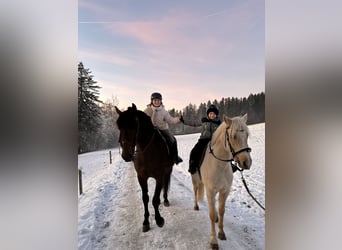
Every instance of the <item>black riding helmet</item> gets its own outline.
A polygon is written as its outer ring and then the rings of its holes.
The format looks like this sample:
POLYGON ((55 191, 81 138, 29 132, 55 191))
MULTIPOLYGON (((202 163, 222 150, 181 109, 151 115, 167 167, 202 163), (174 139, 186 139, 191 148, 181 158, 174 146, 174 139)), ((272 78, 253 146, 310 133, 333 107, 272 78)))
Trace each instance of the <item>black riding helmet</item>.
POLYGON ((216 107, 215 105, 210 105, 206 113, 207 113, 207 116, 210 112, 214 112, 218 117, 219 111, 216 107))
POLYGON ((155 92, 151 94, 151 101, 154 99, 158 99, 162 101, 162 95, 160 93, 156 92, 155 92))

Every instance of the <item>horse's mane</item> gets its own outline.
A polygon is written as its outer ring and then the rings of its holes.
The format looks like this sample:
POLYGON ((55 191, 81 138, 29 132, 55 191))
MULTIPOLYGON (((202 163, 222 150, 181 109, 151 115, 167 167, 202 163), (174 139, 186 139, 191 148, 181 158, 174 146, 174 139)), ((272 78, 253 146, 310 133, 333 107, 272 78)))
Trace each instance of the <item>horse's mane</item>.
POLYGON ((212 144, 216 144, 215 143, 219 137, 220 137, 222 133, 225 133, 226 127, 226 123, 223 121, 218 127, 214 133, 213 133, 211 141, 212 141, 212 144))
POLYGON ((154 127, 150 117, 144 112, 143 111, 137 110, 137 117, 139 118, 140 122, 140 126, 144 129, 153 129, 154 127))
MULTIPOLYGON (((233 136, 234 136, 237 131, 245 130, 249 136, 249 134, 250 134, 248 126, 244 123, 240 116, 236 116, 238 117, 229 118, 231 121, 229 128, 232 134, 230 135, 233 136)), ((217 139, 221 137, 224 132, 225 134, 226 129, 228 124, 224 121, 223 121, 216 130, 213 134, 212 139, 212 144, 214 144, 215 143, 217 139)))

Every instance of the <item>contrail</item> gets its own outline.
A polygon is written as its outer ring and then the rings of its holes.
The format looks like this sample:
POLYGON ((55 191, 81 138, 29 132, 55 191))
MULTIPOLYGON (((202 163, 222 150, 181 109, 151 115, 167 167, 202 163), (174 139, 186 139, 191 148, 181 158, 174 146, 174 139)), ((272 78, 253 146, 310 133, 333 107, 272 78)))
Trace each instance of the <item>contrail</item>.
POLYGON ((226 12, 226 10, 221 11, 217 12, 216 12, 208 15, 204 17, 206 18, 219 15, 227 13, 226 12))
POLYGON ((111 23, 115 23, 118 21, 80 21, 77 23, 86 24, 102 24, 111 23))

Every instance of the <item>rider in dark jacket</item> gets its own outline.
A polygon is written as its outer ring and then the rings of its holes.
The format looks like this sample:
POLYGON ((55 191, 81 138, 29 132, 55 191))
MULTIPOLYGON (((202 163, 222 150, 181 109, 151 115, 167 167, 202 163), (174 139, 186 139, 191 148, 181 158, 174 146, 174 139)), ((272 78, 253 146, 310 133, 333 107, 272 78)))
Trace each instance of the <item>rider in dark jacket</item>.
MULTIPOLYGON (((213 134, 221 123, 220 119, 218 117, 219 112, 215 105, 210 105, 206 113, 207 113, 207 117, 203 117, 202 119, 201 132, 200 138, 191 151, 190 155, 189 164, 189 169, 188 171, 192 174, 194 174, 199 167, 200 162, 203 154, 209 141, 210 141, 213 134)), ((185 125, 188 125, 193 126, 194 124, 185 123, 185 125)))

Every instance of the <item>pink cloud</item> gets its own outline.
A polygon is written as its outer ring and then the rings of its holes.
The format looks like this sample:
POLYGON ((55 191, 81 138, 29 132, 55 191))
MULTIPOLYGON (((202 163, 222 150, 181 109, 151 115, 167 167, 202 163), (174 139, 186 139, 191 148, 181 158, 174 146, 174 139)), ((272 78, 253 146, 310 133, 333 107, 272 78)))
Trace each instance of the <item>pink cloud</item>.
POLYGON ((110 25, 113 32, 117 33, 118 32, 126 36, 134 38, 138 40, 144 44, 153 46, 158 45, 166 45, 174 43, 174 41, 183 36, 179 30, 176 30, 180 27, 185 25, 183 18, 169 17, 165 17, 159 21, 144 21, 124 22, 120 22, 114 23, 110 25))

